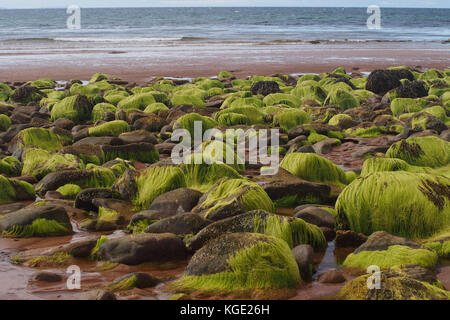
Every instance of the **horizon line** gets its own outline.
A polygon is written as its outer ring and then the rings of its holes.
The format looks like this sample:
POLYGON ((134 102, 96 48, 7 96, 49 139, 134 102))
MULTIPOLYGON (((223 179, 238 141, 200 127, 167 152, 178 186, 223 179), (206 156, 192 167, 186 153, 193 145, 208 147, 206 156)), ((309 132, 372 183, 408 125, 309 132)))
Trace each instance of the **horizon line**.
MULTIPOLYGON (((116 6, 112 7, 104 6, 99 7, 95 6, 80 6, 80 8, 91 9, 105 9, 126 8, 130 9, 137 8, 366 8, 369 6, 344 6, 339 6, 133 6, 129 7, 125 6, 116 6)), ((68 6, 56 6, 51 7, 0 7, 0 10, 19 10, 42 9, 62 9, 70 7, 68 6)), ((380 8, 391 9, 450 9, 450 7, 387 7, 379 6, 380 8)))

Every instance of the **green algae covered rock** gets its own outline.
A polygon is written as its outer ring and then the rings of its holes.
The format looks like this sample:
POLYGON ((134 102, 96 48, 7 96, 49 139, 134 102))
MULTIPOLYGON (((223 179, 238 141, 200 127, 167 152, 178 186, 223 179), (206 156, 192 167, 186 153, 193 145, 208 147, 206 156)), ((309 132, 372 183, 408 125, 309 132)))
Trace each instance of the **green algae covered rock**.
POLYGON ((111 112, 115 113, 117 111, 116 107, 112 104, 102 102, 104 103, 99 103, 94 106, 92 110, 92 118, 93 122, 95 122, 103 119, 103 116, 104 112, 111 112))
POLYGON ((118 102, 117 105, 118 109, 135 109, 144 110, 147 106, 151 104, 156 103, 156 101, 154 97, 151 93, 139 93, 141 94, 136 94, 126 97, 118 102))
POLYGON ((302 100, 296 96, 294 95, 282 93, 274 93, 266 96, 263 100, 264 104, 267 106, 271 106, 279 104, 285 104, 293 108, 297 108, 301 106, 302 102, 302 100))
POLYGON ((362 127, 356 128, 349 128, 344 132, 349 135, 364 138, 368 138, 381 136, 386 134, 390 131, 386 128, 381 126, 371 126, 367 128, 360 128, 362 127))
POLYGON ((77 185, 71 184, 66 184, 66 185, 59 187, 56 191, 60 193, 63 197, 65 199, 75 199, 75 198, 79 192, 81 192, 82 189, 77 185))
POLYGON ((273 203, 264 190, 258 185, 245 179, 229 179, 225 178, 216 182, 208 192, 201 197, 198 204, 192 211, 200 214, 205 218, 216 221, 222 219, 249 211, 253 210, 260 209, 270 212, 274 212, 274 207, 273 203))
POLYGON ((144 142, 139 143, 134 143, 123 145, 102 145, 101 149, 103 153, 103 157, 105 161, 109 161, 114 160, 117 158, 131 161, 135 162, 137 161, 145 163, 156 163, 159 159, 159 154, 153 144, 144 142))
POLYGON ((3 190, 0 194, 0 204, 14 202, 18 201, 33 200, 35 199, 35 192, 33 186, 27 182, 13 179, 9 179, 0 174, 0 190, 3 190))
POLYGON ((206 294, 210 293, 215 295, 243 291, 282 289, 295 288, 301 281, 298 267, 290 248, 284 240, 271 236, 253 233, 231 233, 212 240, 195 253, 186 269, 184 276, 172 283, 170 287, 178 292, 188 292, 199 291, 206 294))
POLYGON ((36 179, 41 179, 50 172, 54 172, 62 170, 80 169, 84 169, 84 164, 77 156, 70 154, 53 154, 45 150, 36 148, 26 148, 22 154, 23 164, 22 175, 33 175, 36 179))
POLYGON ((0 174, 2 174, 6 176, 19 176, 21 173, 23 164, 17 159, 11 156, 8 156, 0 160, 0 174))
POLYGON ((51 152, 57 151, 62 148, 62 145, 59 137, 48 129, 40 128, 32 127, 34 128, 28 128, 21 131, 13 138, 9 147, 9 151, 13 153, 18 150, 33 146, 51 152))
POLYGON ((304 103, 308 100, 311 100, 315 102, 320 105, 322 105, 326 99, 327 95, 323 89, 316 83, 307 85, 303 82, 291 91, 290 95, 291 94, 301 99, 302 103, 304 103))
POLYGON ((160 102, 156 102, 156 103, 151 104, 147 106, 144 110, 145 113, 151 113, 158 114, 160 111, 169 110, 169 109, 165 104, 160 102))
POLYGON ((391 110, 394 115, 400 114, 406 111, 411 113, 412 112, 417 112, 422 110, 426 103, 426 101, 422 99, 402 98, 397 98, 392 101, 390 106, 391 110))
POLYGON ((80 124, 91 119, 92 105, 86 97, 82 95, 74 95, 66 98, 55 104, 54 105, 51 111, 51 120, 54 121, 60 118, 65 118, 71 120, 76 124, 80 124))
POLYGON ((381 284, 382 288, 378 290, 372 290, 368 289, 369 275, 363 275, 353 279, 344 285, 336 297, 337 299, 348 300, 449 300, 450 296, 449 292, 432 284, 403 276, 393 276, 387 277, 382 272, 381 284))
POLYGON ((426 249, 414 249, 407 246, 397 245, 393 245, 385 250, 366 251, 362 251, 355 254, 353 253, 347 256, 343 264, 344 267, 351 267, 365 269, 372 265, 376 265, 382 268, 388 268, 396 266, 416 265, 420 265, 427 268, 434 268, 438 259, 437 255, 433 251, 426 249))
POLYGON ((188 131, 191 135, 191 139, 194 139, 194 126, 195 122, 201 122, 202 126, 202 134, 207 130, 215 127, 217 123, 216 122, 216 121, 208 117, 195 113, 190 113, 184 115, 177 119, 175 123, 173 128, 174 130, 179 129, 184 129, 188 131))
POLYGON ((316 154, 310 153, 290 153, 284 158, 280 164, 280 167, 288 171, 294 175, 302 179, 314 182, 324 182, 339 185, 346 184, 347 179, 343 170, 335 165, 330 161, 316 154))
POLYGON ((156 167, 151 167, 143 171, 136 179, 137 187, 137 194, 133 202, 136 207, 143 209, 147 209, 156 197, 166 192, 179 188, 186 187, 186 182, 184 174, 180 168, 171 166, 154 166, 156 167))
POLYGON ((357 98, 353 95, 347 91, 339 88, 335 88, 337 89, 334 89, 329 92, 327 97, 324 102, 325 105, 339 105, 343 111, 344 110, 345 110, 357 107, 359 107, 360 104, 357 98))
POLYGON ((215 183, 219 180, 224 177, 235 178, 243 178, 233 167, 223 163, 219 163, 215 162, 210 164, 203 162, 199 164, 195 164, 193 160, 189 163, 184 164, 184 170, 186 173, 186 179, 187 187, 203 192, 208 191, 212 186, 215 183))
POLYGON ((352 121, 352 117, 346 114, 338 114, 334 116, 328 121, 328 123, 329 125, 334 126, 339 126, 341 122, 346 121, 352 121))
POLYGON ((256 124, 264 122, 263 118, 264 114, 261 109, 253 106, 244 106, 242 107, 232 107, 224 109, 218 112, 214 116, 215 120, 220 124, 225 125, 230 125, 243 124, 238 122, 248 122, 244 124, 256 124))
POLYGON ((319 227, 308 223, 300 219, 281 216, 261 210, 254 210, 235 216, 217 221, 205 227, 192 238, 189 242, 189 247, 193 250, 199 250, 205 243, 226 233, 236 233, 241 232, 260 233, 276 237, 284 240, 292 248, 301 244, 309 244, 316 250, 322 251, 327 247, 327 243, 323 233, 319 227))
POLYGON ((198 107, 205 107, 205 103, 204 102, 200 97, 187 95, 176 95, 172 97, 171 101, 172 105, 176 106, 181 105, 190 105, 198 107))
POLYGON ((339 196, 336 203, 337 217, 337 222, 341 227, 346 228, 369 235, 375 231, 384 230, 394 235, 412 238, 422 238, 429 237, 449 225, 450 217, 450 200, 448 196, 448 189, 450 185, 450 179, 443 176, 439 176, 423 173, 413 173, 402 171, 395 172, 377 172, 357 178, 345 188, 339 196))
POLYGON ((273 121, 274 125, 279 125, 286 133, 295 126, 304 124, 310 122, 309 114, 301 110, 288 108, 288 109, 283 110, 276 114, 273 121))
POLYGON ((29 82, 29 85, 39 88, 53 88, 56 84, 57 83, 53 80, 48 78, 43 78, 33 81, 29 82))
POLYGON ((10 119, 7 115, 3 114, 0 114, 0 132, 8 130, 11 125, 12 124, 10 119))
POLYGON ((40 237, 47 236, 66 235, 72 233, 72 227, 70 223, 70 220, 65 209, 60 206, 36 203, 31 205, 0 218, 0 231, 3 237, 31 237, 36 236, 40 237))
POLYGON ((106 80, 108 80, 108 75, 103 73, 95 73, 91 78, 89 82, 92 83, 101 81, 106 80))
POLYGON ((426 166, 434 168, 444 166, 450 163, 450 143, 435 136, 428 136, 424 137, 411 137, 405 140, 402 140, 392 145, 386 152, 386 157, 391 158, 398 158, 403 160, 412 165, 422 166, 426 166))
POLYGON ((130 131, 130 127, 126 121, 120 120, 116 120, 108 122, 89 128, 88 133, 89 131, 89 136, 116 136, 116 137, 125 132, 129 132, 130 131))

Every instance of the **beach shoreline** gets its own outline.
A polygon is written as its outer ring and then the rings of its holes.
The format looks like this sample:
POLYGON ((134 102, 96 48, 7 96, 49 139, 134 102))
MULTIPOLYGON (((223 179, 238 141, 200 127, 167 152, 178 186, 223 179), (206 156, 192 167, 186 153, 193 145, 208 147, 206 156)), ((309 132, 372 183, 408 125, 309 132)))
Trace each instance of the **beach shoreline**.
POLYGON ((344 67, 348 73, 355 72, 370 72, 376 69, 402 65, 425 70, 429 68, 444 69, 450 67, 450 50, 444 47, 426 48, 407 48, 400 46, 389 48, 377 48, 356 46, 352 47, 251 46, 233 47, 185 47, 144 48, 129 50, 123 48, 119 50, 83 50, 71 52, 61 51, 0 53, 0 81, 28 81, 40 78, 48 78, 67 81, 73 79, 88 80, 96 72, 103 72, 131 82, 144 83, 157 76, 173 77, 175 78, 214 77, 222 70, 228 70, 238 77, 244 77, 254 75, 270 75, 276 73, 293 74, 320 73, 332 70, 338 67, 344 67))

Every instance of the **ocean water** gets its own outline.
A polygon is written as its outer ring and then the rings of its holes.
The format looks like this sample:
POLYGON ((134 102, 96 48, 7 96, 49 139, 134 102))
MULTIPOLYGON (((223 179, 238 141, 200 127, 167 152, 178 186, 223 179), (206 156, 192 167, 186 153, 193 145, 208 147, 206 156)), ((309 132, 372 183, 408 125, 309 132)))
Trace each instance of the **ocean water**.
POLYGON ((365 24, 369 16, 365 8, 111 8, 85 9, 81 8, 81 30, 71 30, 66 28, 66 21, 69 16, 64 9, 0 10, 0 50, 4 53, 9 51, 26 50, 88 48, 118 48, 196 45, 281 45, 304 44, 311 45, 311 41, 319 40, 326 43, 397 42, 414 43, 422 42, 426 45, 448 46, 450 35, 450 9, 421 9, 381 8, 381 30, 369 30, 365 24))

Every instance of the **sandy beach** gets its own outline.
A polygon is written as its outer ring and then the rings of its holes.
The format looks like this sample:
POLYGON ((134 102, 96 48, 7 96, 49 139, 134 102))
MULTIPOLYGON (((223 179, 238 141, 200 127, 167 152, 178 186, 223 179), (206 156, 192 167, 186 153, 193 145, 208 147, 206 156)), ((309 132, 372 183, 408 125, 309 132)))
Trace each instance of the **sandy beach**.
POLYGON ((444 69, 450 67, 450 49, 444 45, 434 48, 405 46, 405 44, 384 45, 377 46, 370 45, 336 46, 325 45, 307 46, 263 46, 227 47, 221 46, 142 48, 111 50, 75 50, 71 52, 65 50, 61 52, 45 50, 41 53, 33 52, 0 53, 0 81, 27 81, 39 78, 51 78, 57 80, 69 80, 74 79, 89 80, 93 73, 101 72, 113 75, 129 81, 140 83, 145 82, 156 76, 191 78, 202 76, 209 77, 215 76, 222 70, 229 70, 238 77, 254 75, 268 75, 276 73, 293 74, 316 73, 326 72, 341 66, 348 72, 369 72, 373 70, 392 66, 405 65, 413 68, 420 67, 424 69, 431 68, 444 69))

